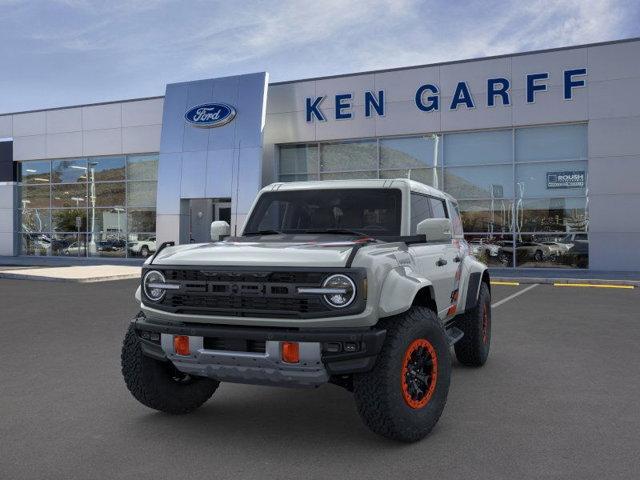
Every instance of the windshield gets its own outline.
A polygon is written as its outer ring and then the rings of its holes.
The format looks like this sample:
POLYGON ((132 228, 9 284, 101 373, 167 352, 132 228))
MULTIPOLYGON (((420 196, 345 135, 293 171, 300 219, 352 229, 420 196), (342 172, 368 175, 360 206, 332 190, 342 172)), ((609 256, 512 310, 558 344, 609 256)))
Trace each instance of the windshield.
POLYGON ((401 205, 401 191, 397 189, 328 189, 324 190, 280 191, 263 193, 246 225, 244 235, 254 235, 258 233, 271 234, 283 233, 288 234, 320 233, 349 234, 362 234, 374 237, 383 236, 396 236, 400 234, 401 205))

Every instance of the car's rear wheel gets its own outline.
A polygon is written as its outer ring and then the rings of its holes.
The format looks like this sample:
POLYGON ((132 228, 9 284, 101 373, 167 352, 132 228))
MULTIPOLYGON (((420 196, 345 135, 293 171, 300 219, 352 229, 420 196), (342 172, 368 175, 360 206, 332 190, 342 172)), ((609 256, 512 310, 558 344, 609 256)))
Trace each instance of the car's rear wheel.
POLYGON ((387 331, 385 343, 372 371, 354 376, 354 395, 358 411, 365 424, 374 432, 388 438, 408 442, 420 440, 430 432, 440 417, 445 406, 450 382, 451 366, 449 349, 444 330, 436 314, 426 307, 414 306, 409 311, 383 321, 382 325, 387 331))
POLYGON ((457 327, 462 331, 464 335, 455 345, 455 351, 457 360, 464 365, 478 367, 485 364, 489 354, 491 338, 491 297, 489 287, 486 282, 481 283, 477 305, 457 318, 457 327))
POLYGON ((134 397, 141 403, 150 408, 172 414, 183 414, 191 412, 206 402, 213 394, 219 386, 219 382, 205 378, 191 376, 178 371, 170 361, 162 362, 149 357, 143 354, 140 345, 140 341, 132 325, 126 335, 123 345, 121 358, 122 372, 127 387, 134 397))

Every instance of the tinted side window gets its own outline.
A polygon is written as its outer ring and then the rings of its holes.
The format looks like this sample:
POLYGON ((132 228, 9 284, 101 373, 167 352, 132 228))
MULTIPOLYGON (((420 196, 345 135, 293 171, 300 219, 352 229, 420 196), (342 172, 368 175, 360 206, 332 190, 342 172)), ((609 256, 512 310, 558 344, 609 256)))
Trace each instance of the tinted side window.
POLYGON ((411 193, 411 235, 416 234, 416 230, 417 224, 423 220, 431 217, 431 212, 429 202, 429 197, 417 194, 411 193))
POLYGON ((446 212, 446 208, 443 200, 435 198, 429 198, 431 205, 432 214, 433 218, 448 218, 446 212))

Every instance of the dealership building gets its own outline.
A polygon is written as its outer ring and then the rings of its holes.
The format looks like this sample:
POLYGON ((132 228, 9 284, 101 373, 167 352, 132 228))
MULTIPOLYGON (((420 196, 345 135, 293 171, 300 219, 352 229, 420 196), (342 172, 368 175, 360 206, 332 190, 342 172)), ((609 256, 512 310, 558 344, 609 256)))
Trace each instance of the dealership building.
POLYGON ((273 83, 265 72, 167 85, 165 96, 24 112, 0 114, 0 256, 135 257, 152 253, 160 242, 172 240, 181 243, 207 241, 211 220, 227 220, 239 234, 257 192, 269 183, 312 180, 408 177, 448 192, 458 199, 466 235, 475 252, 492 266, 584 268, 640 271, 640 38, 620 41, 411 67, 273 83))

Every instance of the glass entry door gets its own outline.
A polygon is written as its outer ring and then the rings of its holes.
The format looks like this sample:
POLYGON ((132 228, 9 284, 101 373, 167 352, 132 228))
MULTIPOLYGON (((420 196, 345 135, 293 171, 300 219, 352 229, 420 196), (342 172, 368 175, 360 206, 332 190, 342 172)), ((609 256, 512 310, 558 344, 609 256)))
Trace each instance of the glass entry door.
POLYGON ((231 224, 231 202, 229 198, 215 199, 206 198, 208 199, 189 199, 189 206, 190 217, 189 230, 189 243, 206 243, 210 242, 210 226, 213 221, 223 220, 231 224))
POLYGON ((214 220, 218 220, 225 221, 229 224, 231 224, 231 201, 218 201, 214 203, 214 220))

